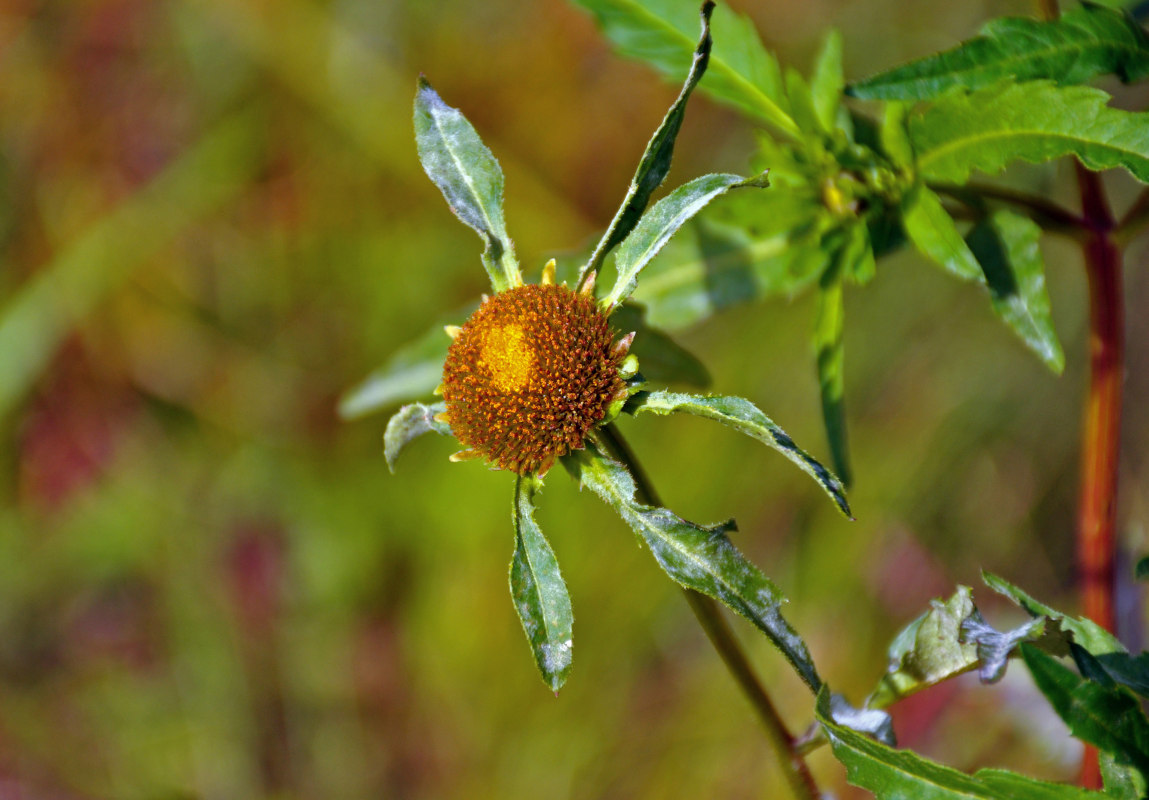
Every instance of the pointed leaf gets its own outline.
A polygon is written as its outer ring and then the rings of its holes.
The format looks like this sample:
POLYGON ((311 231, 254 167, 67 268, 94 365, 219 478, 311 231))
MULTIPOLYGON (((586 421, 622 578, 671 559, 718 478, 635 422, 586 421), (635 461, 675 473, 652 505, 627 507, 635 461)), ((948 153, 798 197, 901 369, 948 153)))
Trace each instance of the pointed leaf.
POLYGON ((914 163, 913 146, 909 139, 908 124, 909 108, 908 104, 897 102, 890 102, 885 105, 881 123, 881 142, 882 148, 895 164, 900 167, 912 167, 914 163))
POLYGON ((848 94, 864 99, 893 99, 916 100, 932 98, 953 87, 982 88, 1005 78, 1017 80, 1053 79, 1062 84, 1084 83, 1099 75, 1114 73, 1126 82, 1139 80, 1149 75, 1149 37, 1137 22, 1124 12, 1087 3, 1069 11, 1053 22, 1011 17, 995 19, 985 25, 980 36, 965 42, 956 48, 906 64, 851 86, 848 94))
POLYGON ((1116 686, 1105 686, 1080 676, 1053 657, 1030 645, 1023 645, 1021 652, 1036 684, 1071 731, 1074 736, 1116 756, 1119 763, 1131 764, 1145 774, 1149 773, 1149 723, 1138 699, 1126 690, 1116 686))
POLYGON ((681 186, 659 201, 637 224, 620 246, 614 260, 618 274, 613 288, 602 302, 607 307, 616 306, 637 288, 637 276, 662 248, 678 229, 714 199, 734 188, 747 187, 767 187, 769 183, 765 174, 748 180, 734 174, 715 174, 699 177, 681 186))
MULTIPOLYGON (((720 48, 714 55, 709 76, 703 89, 715 99, 733 106, 754 119, 770 124, 786 135, 796 136, 799 130, 789 116, 778 61, 763 45, 752 21, 733 12, 723 4, 713 14, 713 29, 720 48)), ((664 74, 674 76, 679 74, 681 60, 691 51, 694 39, 682 13, 683 4, 677 0, 574 0, 593 14, 606 35, 624 55, 645 61, 664 74)))
POLYGON ((726 308, 771 296, 789 297, 810 285, 825 268, 827 255, 820 246, 820 205, 803 202, 786 191, 733 192, 682 228, 646 270, 633 298, 646 305, 650 323, 671 330, 699 322, 726 308))
POLYGON ((677 583, 718 600, 749 620, 764 633, 789 661, 801 678, 815 691, 822 685, 805 643, 781 615, 780 608, 785 599, 776 586, 736 549, 725 533, 734 528, 732 523, 702 526, 683 520, 668 509, 641 504, 635 499, 636 483, 624 466, 605 457, 592 447, 563 456, 562 463, 574 477, 615 509, 648 547, 663 570, 677 583))
POLYGON ((515 534, 515 549, 509 572, 510 587, 514 603, 544 682, 557 693, 569 674, 572 662, 572 636, 573 616, 570 597, 553 551, 533 517, 534 507, 533 498, 542 483, 536 476, 519 476, 516 483, 513 514, 515 534))
POLYGON ((394 472, 395 464, 400 453, 414 439, 428 432, 433 431, 441 435, 451 436, 452 433, 448 424, 434 420, 435 415, 446 411, 445 403, 440 402, 432 405, 417 403, 405 406, 390 418, 384 434, 385 456, 389 468, 394 472))
POLYGON ((993 309, 1002 319, 1051 370, 1060 374, 1064 367, 1064 354, 1053 326, 1049 297, 1045 287, 1044 264, 1039 246, 1041 228, 1027 217, 1002 209, 981 220, 966 237, 967 243, 980 265, 990 292, 993 309))
POLYGON ((339 401, 338 414, 345 420, 361 418, 384 410, 398 403, 426 397, 442 382, 443 365, 451 340, 444 330, 444 322, 457 324, 467 318, 478 305, 476 301, 443 318, 430 327, 423 335, 400 348, 385 363, 356 386, 348 390, 339 401))
POLYGON ((702 396, 664 391, 648 392, 637 393, 628 403, 625 410, 634 415, 647 412, 663 415, 675 413, 687 413, 715 420, 756 439, 779 451, 817 481, 836 504, 845 516, 851 516, 844 489, 839 479, 817 461, 799 448, 787 434, 754 405, 743 398, 728 396, 702 396))
POLYGON ((420 160, 426 173, 441 191, 455 215, 480 235, 486 244, 482 259, 495 291, 502 291, 523 283, 511 241, 506 233, 503 215, 503 174, 498 162, 460 111, 445 104, 428 82, 420 75, 415 101, 414 118, 416 142, 420 160))
POLYGON ((1108 653, 1123 653, 1127 650, 1114 636, 1090 620, 1072 617, 1057 611, 1033 598, 1022 590, 994 574, 983 571, 982 578, 986 585, 996 592, 1010 598, 1032 616, 1045 616, 1057 621, 1061 629, 1072 634, 1074 642, 1096 656, 1108 653))
POLYGON ((622 203, 587 263, 580 271, 577 285, 581 285, 589 273, 600 269, 608 252, 626 238, 639 222, 652 194, 661 184, 670 168, 675 141, 684 119, 688 99, 705 72, 709 62, 712 42, 709 23, 714 4, 709 0, 702 5, 701 16, 702 33, 694 52, 690 70, 682 89, 648 144, 622 203))
POLYGON ((981 279, 982 272, 975 257, 957 229, 955 223, 943 207, 939 198, 933 191, 922 185, 918 185, 905 195, 902 206, 903 224, 907 236, 919 251, 954 275, 962 279, 976 281, 981 279))
POLYGON ((1149 182, 1149 112, 1128 112, 1106 106, 1109 96, 1103 91, 1085 87, 1060 87, 1046 80, 1016 84, 1001 84, 974 92, 947 94, 909 119, 909 131, 917 157, 918 171, 926 179, 962 184, 974 168, 990 175, 999 172, 1010 162, 1018 159, 1038 163, 1073 154, 1088 168, 1096 171, 1122 166, 1142 182, 1149 182))
POLYGON ((988 800, 1103 800, 1104 795, 1071 786, 1040 781, 1011 772, 988 769, 969 775, 927 759, 907 750, 898 750, 876 741, 835 722, 830 714, 830 699, 828 691, 823 690, 818 697, 817 718, 829 736, 834 755, 846 768, 849 783, 872 792, 878 800, 970 800, 976 798, 988 800))
POLYGON ((841 280, 836 280, 819 291, 815 329, 814 342, 823 418, 835 471, 847 488, 851 483, 844 402, 843 289, 841 280))
POLYGON ((622 333, 636 332, 636 336, 629 352, 637 357, 642 374, 648 380, 662 383, 679 382, 698 387, 707 387, 712 379, 705 365, 695 356, 675 342, 670 336, 646 323, 644 308, 628 302, 616 307, 611 316, 611 325, 622 333))
POLYGON ((815 64, 810 85, 813 103, 819 120, 826 132, 834 131, 837 120, 844 84, 842 61, 842 42, 840 33, 835 29, 831 29, 827 35, 815 64))

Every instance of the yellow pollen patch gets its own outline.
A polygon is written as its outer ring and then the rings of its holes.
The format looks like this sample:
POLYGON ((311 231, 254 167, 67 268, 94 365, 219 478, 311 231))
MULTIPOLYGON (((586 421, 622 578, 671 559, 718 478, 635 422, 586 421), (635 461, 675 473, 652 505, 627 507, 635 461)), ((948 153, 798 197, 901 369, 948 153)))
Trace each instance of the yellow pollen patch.
POLYGON ((533 350, 527 342, 523 329, 519 325, 511 324, 484 332, 480 353, 479 363, 490 371, 492 384, 500 391, 515 392, 524 389, 528 384, 534 368, 535 358, 533 350))

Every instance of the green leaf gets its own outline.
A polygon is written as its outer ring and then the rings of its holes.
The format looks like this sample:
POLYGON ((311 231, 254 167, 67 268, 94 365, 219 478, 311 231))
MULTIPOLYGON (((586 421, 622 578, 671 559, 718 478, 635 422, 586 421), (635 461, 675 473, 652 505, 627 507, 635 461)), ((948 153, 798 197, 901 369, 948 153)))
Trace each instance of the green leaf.
MULTIPOLYGON (((382 411, 398 403, 426 397, 441 383, 444 362, 451 341, 440 320, 422 335, 400 348, 379 368, 357 385, 347 391, 339 401, 338 412, 343 419, 356 419, 382 411)), ((467 318, 477 305, 477 301, 444 318, 455 323, 467 318)))
POLYGON ((845 487, 850 487, 851 481, 844 400, 844 368, 843 323, 844 319, 843 288, 841 280, 836 280, 819 291, 815 327, 814 342, 823 418, 835 471, 845 487))
POLYGON ((1118 762, 1130 764, 1145 774, 1149 768, 1149 722, 1137 698, 1125 689, 1115 686, 1105 686, 1080 676, 1053 657, 1030 645, 1023 645, 1021 652, 1036 684, 1075 736, 1117 757, 1118 762))
POLYGON ((1053 326, 1049 299, 1045 284, 1044 265, 1039 244, 1041 228, 1029 218, 1001 208, 978 222, 966 237, 966 241, 981 267, 989 290, 994 311, 1051 370, 1060 374, 1064 367, 1064 354, 1053 326))
POLYGON ((788 660, 802 679, 815 691, 822 685, 805 643, 781 615, 780 608, 785 599, 776 586, 737 550, 726 535, 734 527, 732 522, 709 526, 700 526, 682 519, 667 509, 641 504, 635 499, 636 483, 624 466, 605 457, 592 447, 562 457, 563 464, 574 477, 616 510, 649 548, 662 569, 678 584, 716 599, 746 618, 764 633, 788 660))
MULTIPOLYGON (((712 60, 710 75, 703 89, 715 99, 733 106, 754 119, 770 124, 786 135, 797 137, 798 129, 789 115, 778 61, 762 44, 753 22, 721 5, 713 14, 713 31, 719 47, 712 60)), ((647 62, 665 75, 677 76, 681 59, 691 50, 694 40, 682 14, 683 4, 678 0, 574 0, 593 14, 606 35, 624 55, 647 62)))
POLYGON ((426 173, 440 190, 451 209, 461 221, 476 231, 484 241, 483 263, 496 292, 523 284, 511 241, 506 233, 503 215, 503 173, 496 159, 461 112, 445 104, 428 82, 420 75, 414 106, 414 125, 419 158, 426 173))
POLYGON ((1088 168, 1096 171, 1122 166, 1142 182, 1149 182, 1149 113, 1124 111, 1105 106, 1110 98, 1104 91, 1085 87, 1060 87, 1046 80, 1016 84, 1001 84, 972 93, 950 93, 909 118, 909 130, 921 177, 943 182, 965 183, 972 169, 995 175, 1010 162, 1018 159, 1038 163, 1073 154, 1088 168))
POLYGON ((639 221, 618 249, 615 259, 618 274, 614 287, 601 302, 608 308, 618 305, 632 293, 637 286, 637 276, 681 226, 689 220, 710 202, 734 188, 747 187, 767 187, 769 183, 764 173, 756 178, 747 179, 731 174, 714 174, 699 177, 681 186, 655 204, 639 221))
POLYGON ((670 168, 674 145, 685 116, 687 102, 693 90, 707 69, 711 50, 710 17, 715 4, 708 0, 702 5, 701 16, 702 34, 694 51, 690 70, 680 93, 649 142, 621 205, 585 266, 581 269, 576 285, 581 285, 588 274, 600 270, 607 253, 626 238, 640 221, 653 193, 662 183, 670 168))
POLYGON ((625 410, 634 415, 648 412, 663 415, 675 413, 687 413, 718 421, 766 444, 779 451, 817 481, 848 518, 851 514, 841 481, 822 465, 798 447, 790 437, 751 402, 742 398, 729 396, 703 396, 663 391, 649 392, 637 393, 628 403, 625 410))
POLYGON ((385 457, 390 470, 394 472, 396 461, 402 450, 414 439, 428 432, 433 431, 441 435, 452 436, 451 428, 446 423, 435 420, 435 415, 446 411, 445 403, 439 402, 431 405, 416 403, 402 407, 388 422, 384 436, 385 457))
POLYGON ((790 103, 791 117, 804 134, 811 137, 810 141, 817 141, 816 137, 824 132, 816 111, 810 89, 802 75, 792 67, 788 67, 785 71, 785 84, 790 103))
POLYGON ((919 251, 954 275, 965 280, 979 281, 983 274, 976 259, 936 194, 924 185, 917 185, 903 197, 902 220, 906 235, 919 251))
POLYGON ((907 168, 914 164, 914 157, 913 146, 909 138, 908 127, 909 105, 904 103, 890 102, 884 107, 880 131, 881 145, 883 150, 897 166, 907 168))
POLYGON ((1149 579, 1149 556, 1145 556, 1139 559, 1135 567, 1135 580, 1142 581, 1149 579))
POLYGON ((640 306, 627 302, 615 308, 610 319, 613 327, 623 334, 635 331, 636 335, 629 352, 637 357, 643 376, 648 380, 662 382, 681 382, 698 387, 707 387, 711 380, 709 372, 701 361, 666 334, 646 322, 644 309, 640 306))
POLYGON ((819 245, 820 235, 819 208, 800 202, 788 192, 734 192, 687 225, 668 244, 659 257, 649 264, 633 297, 646 305, 650 323, 668 329, 684 327, 701 321, 726 308, 770 296, 791 296, 811 284, 824 269, 828 256, 819 245))
POLYGON ((1047 78, 1065 84, 1084 83, 1099 75, 1114 73, 1125 82, 1136 81, 1149 75, 1149 38, 1139 24, 1126 13, 1086 3, 1051 21, 1011 17, 995 19, 986 24, 978 37, 965 42, 956 48, 906 64, 850 86, 848 93, 861 99, 918 100, 932 98, 953 87, 983 88, 1005 78, 1021 81, 1047 78))
POLYGON ((851 784, 872 792, 878 800, 967 800, 974 798, 993 800, 1100 800, 1105 795, 1066 785, 1049 783, 1002 770, 985 770, 969 775, 929 760, 910 751, 894 749, 835 722, 831 717, 829 692, 823 689, 817 701, 817 718, 828 734, 834 755, 847 768, 847 779, 851 784))
POLYGON ((817 116, 824 130, 828 132, 833 131, 836 125, 844 84, 842 61, 842 42, 840 33, 835 29, 831 29, 828 33, 816 60, 810 83, 812 99, 817 116))
POLYGON ((1149 698, 1149 653, 1143 652, 1135 657, 1123 652, 1112 652, 1095 655, 1095 659, 1109 680, 1127 687, 1143 697, 1149 698))
POLYGON ((1096 656, 1108 653, 1123 653, 1127 650, 1114 636, 1088 619, 1072 617, 1057 611, 1033 598, 1018 587, 991 573, 983 571, 982 577, 987 586, 996 592, 1010 598, 1032 616, 1044 616, 1057 621, 1061 629, 1072 634, 1074 642, 1096 656))
POLYGON ((1149 793, 1149 786, 1144 775, 1132 765, 1120 763, 1113 754, 1102 752, 1099 756, 1100 771, 1102 775, 1105 795, 1112 800, 1143 800, 1149 793))
POLYGON ((533 476, 519 476, 516 482, 513 516, 515 533, 515 548, 509 571, 510 587, 514 603, 544 682, 557 693, 569 674, 572 663, 572 636, 573 616, 570 597, 553 551, 534 519, 534 495, 541 486, 541 480, 533 476))

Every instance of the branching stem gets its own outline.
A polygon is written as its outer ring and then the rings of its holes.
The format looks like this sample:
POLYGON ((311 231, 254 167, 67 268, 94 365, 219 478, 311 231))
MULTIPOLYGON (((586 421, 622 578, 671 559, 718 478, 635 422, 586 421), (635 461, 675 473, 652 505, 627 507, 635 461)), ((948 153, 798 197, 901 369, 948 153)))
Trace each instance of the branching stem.
MULTIPOLYGON (((771 746, 783 768, 785 776, 795 796, 801 800, 818 800, 821 794, 795 739, 788 730, 715 600, 694 590, 683 588, 684 595, 698 621, 731 675, 753 707, 766 730, 771 746)), ((625 465, 635 480, 637 501, 648 505, 661 506, 661 502, 648 476, 615 426, 608 425, 600 429, 601 441, 609 451, 609 455, 625 465)))

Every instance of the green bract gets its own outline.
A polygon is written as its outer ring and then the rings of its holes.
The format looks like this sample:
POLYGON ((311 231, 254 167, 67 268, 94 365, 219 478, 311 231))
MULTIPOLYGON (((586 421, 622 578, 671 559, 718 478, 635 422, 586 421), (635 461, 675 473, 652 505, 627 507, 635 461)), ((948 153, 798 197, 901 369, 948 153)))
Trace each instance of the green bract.
MULTIPOLYGON (((774 584, 741 554, 727 535, 734 525, 700 526, 682 519, 664 508, 639 501, 632 477, 611 422, 619 414, 688 412, 716 419, 776 448, 816 479, 845 515, 850 516, 842 484, 749 401, 731 397, 710 397, 644 390, 645 381, 654 374, 701 383, 709 379, 703 366, 664 335, 647 327, 636 307, 623 304, 639 284, 640 275, 674 234, 707 204, 736 188, 769 186, 764 173, 752 178, 727 174, 706 175, 685 183, 648 209, 652 194, 667 174, 688 97, 707 69, 711 47, 709 23, 713 3, 702 9, 702 32, 685 85, 648 145, 621 206, 575 282, 574 292, 554 286, 520 305, 533 317, 519 325, 509 313, 498 316, 491 329, 447 326, 456 343, 466 340, 470 361, 454 354, 450 379, 463 386, 483 369, 491 369, 499 407, 489 418, 504 421, 518 394, 541 391, 531 372, 539 358, 553 360, 553 351, 536 353, 524 337, 536 329, 545 330, 550 344, 566 340, 571 324, 550 329, 539 315, 590 302, 597 275, 613 250, 617 279, 593 308, 630 334, 611 346, 609 336, 595 369, 610 369, 621 388, 580 446, 557 454, 570 474, 615 508, 649 548, 664 571, 680 585, 716 598, 755 624, 775 643, 814 692, 823 686, 803 641, 779 613, 784 598, 774 584), (639 375, 633 357, 624 358, 630 343, 649 374, 639 375)), ((479 233, 485 243, 482 259, 496 295, 471 318, 491 319, 497 298, 513 298, 537 287, 523 286, 512 243, 504 228, 502 206, 503 178, 497 161, 459 111, 448 106, 421 76, 415 100, 415 128, 420 160, 456 215, 479 233)), ((534 502, 549 460, 525 461, 501 449, 499 465, 517 465, 512 513, 516 539, 509 578, 514 603, 544 682, 557 692, 571 668, 573 618, 570 599, 553 550, 533 518, 534 502)), ((449 338, 441 335, 417 341, 345 398, 341 408, 348 417, 369 413, 399 399, 424 395, 438 382, 449 338)), ((388 423, 384 442, 388 465, 415 438, 429 431, 452 436, 451 390, 448 383, 446 402, 405 405, 388 423)), ((499 431, 501 448, 532 437, 504 426, 499 431)), ((544 285, 555 281, 553 264, 544 269, 544 285)), ((578 393, 566 388, 556 407, 578 393)), ((487 454, 466 450, 461 456, 494 458, 487 454)))

